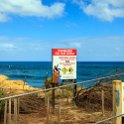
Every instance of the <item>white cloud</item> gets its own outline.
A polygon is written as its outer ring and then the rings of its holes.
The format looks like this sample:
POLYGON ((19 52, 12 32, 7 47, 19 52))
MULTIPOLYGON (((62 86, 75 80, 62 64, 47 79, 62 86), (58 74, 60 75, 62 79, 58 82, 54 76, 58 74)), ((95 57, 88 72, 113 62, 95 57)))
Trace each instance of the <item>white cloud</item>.
POLYGON ((86 61, 124 61, 124 54, 123 56, 124 50, 124 37, 122 36, 117 36, 91 37, 86 37, 67 39, 64 40, 64 39, 53 41, 44 41, 36 39, 32 39, 24 37, 10 37, 0 36, 0 52, 0 59, 3 60, 7 60, 16 61, 14 60, 24 61, 22 60, 28 61, 33 60, 31 61, 41 60, 45 61, 46 60, 51 60, 51 49, 54 48, 77 48, 78 52, 78 60, 81 61, 81 60, 86 61))
POLYGON ((41 0, 1 0, 0 3, 0 22, 4 22, 9 20, 10 15, 27 16, 33 16, 40 17, 53 18, 57 16, 61 16, 63 14, 65 5, 66 4, 58 2, 51 5, 52 6, 43 5, 41 0))
POLYGON ((91 0, 91 2, 86 3, 85 0, 74 0, 81 8, 87 15, 91 15, 103 20, 107 21, 111 21, 116 18, 124 18, 124 0, 91 0))
POLYGON ((5 14, 0 13, 0 22, 5 22, 9 19, 8 18, 5 14))
POLYGON ((0 50, 5 51, 12 50, 16 49, 15 48, 14 44, 8 43, 3 43, 1 44, 0 45, 0 50))

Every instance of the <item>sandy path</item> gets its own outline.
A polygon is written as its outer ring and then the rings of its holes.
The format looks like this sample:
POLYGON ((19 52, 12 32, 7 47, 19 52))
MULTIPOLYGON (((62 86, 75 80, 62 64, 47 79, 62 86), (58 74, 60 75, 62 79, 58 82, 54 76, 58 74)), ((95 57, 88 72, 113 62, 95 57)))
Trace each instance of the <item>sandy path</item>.
MULTIPOLYGON (((74 104, 65 102, 66 101, 61 101, 63 102, 61 108, 61 124, 90 124, 94 123, 98 121, 106 118, 112 116, 112 112, 110 111, 105 111, 105 115, 103 118, 102 113, 102 112, 98 111, 100 112, 88 112, 83 109, 81 109, 75 106, 74 104)), ((20 114, 19 123, 20 124, 45 124, 46 122, 45 109, 43 113, 43 110, 41 113, 40 111, 36 113, 27 114, 23 115, 25 114, 20 114)), ((58 110, 58 106, 56 106, 56 109, 54 114, 51 113, 53 112, 50 112, 50 124, 58 124, 57 120, 58 110)), ((52 111, 51 108, 50 111, 52 111)), ((108 122, 107 124, 109 124, 108 122)))

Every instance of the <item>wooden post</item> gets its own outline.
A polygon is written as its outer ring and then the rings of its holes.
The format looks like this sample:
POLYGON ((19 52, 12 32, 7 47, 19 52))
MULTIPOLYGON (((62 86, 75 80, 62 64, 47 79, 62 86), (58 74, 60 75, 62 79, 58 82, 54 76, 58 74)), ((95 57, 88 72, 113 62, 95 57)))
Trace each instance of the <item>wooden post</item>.
POLYGON ((60 124, 61 120, 61 102, 59 97, 58 104, 58 115, 57 116, 58 120, 57 124, 60 124))
MULTIPOLYGON (((55 104, 55 89, 52 90, 52 104, 53 112, 54 114, 55 104)), ((52 85, 53 89, 55 87, 55 86, 54 82, 52 85)))
POLYGON ((47 105, 47 94, 45 90, 45 108, 47 105))
POLYGON ((17 113, 17 117, 19 117, 20 109, 20 100, 18 96, 17 101, 17 107, 18 105, 17 113))
POLYGON ((102 96, 101 94, 102 98, 102 114, 104 117, 104 90, 102 88, 102 94, 101 92, 102 96))
MULTIPOLYGON (((122 85, 122 81, 120 80, 115 80, 111 83, 113 83, 113 116, 121 115, 122 113, 122 108, 123 110, 122 104, 123 106, 122 101, 122 91, 124 90, 122 85)), ((122 117, 120 117, 122 116, 118 117, 114 119, 113 120, 113 124, 122 124, 122 117)))
POLYGON ((9 116, 8 123, 11 124, 12 124, 11 119, 11 99, 9 99, 9 116))
POLYGON ((17 106, 17 99, 19 98, 15 98, 14 101, 14 124, 17 124, 17 113, 18 115, 17 106))
POLYGON ((74 100, 77 94, 77 89, 76 78, 73 82, 75 83, 74 88, 74 100))
POLYGON ((46 107, 47 113, 46 111, 47 116, 46 114, 47 118, 46 123, 49 124, 49 96, 47 92, 47 109, 46 107))
POLYGON ((4 113, 4 124, 7 124, 7 100, 5 100, 5 104, 4 113))

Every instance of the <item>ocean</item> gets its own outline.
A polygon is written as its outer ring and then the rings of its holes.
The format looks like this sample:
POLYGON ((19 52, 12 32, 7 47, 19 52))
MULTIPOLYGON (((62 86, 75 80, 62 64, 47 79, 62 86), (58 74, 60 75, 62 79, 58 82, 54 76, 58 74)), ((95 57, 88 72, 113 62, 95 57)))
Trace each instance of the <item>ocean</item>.
MULTIPOLYGON (((12 80, 14 79, 17 80, 24 80, 29 85, 35 87, 44 87, 44 81, 46 78, 46 73, 48 73, 48 76, 51 77, 52 67, 52 63, 50 62, 0 62, 0 75, 7 75, 11 81, 12 80)), ((99 77, 101 77, 118 73, 124 72, 124 62, 77 62, 77 80, 78 82, 86 80, 93 79, 99 77)))

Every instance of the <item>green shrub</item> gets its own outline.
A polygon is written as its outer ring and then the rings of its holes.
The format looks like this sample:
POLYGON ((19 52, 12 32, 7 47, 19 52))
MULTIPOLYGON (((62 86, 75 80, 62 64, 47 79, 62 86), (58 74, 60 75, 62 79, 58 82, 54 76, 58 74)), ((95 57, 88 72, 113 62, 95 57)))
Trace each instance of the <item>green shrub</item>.
POLYGON ((47 78, 44 83, 46 88, 51 88, 52 86, 52 78, 47 78))

